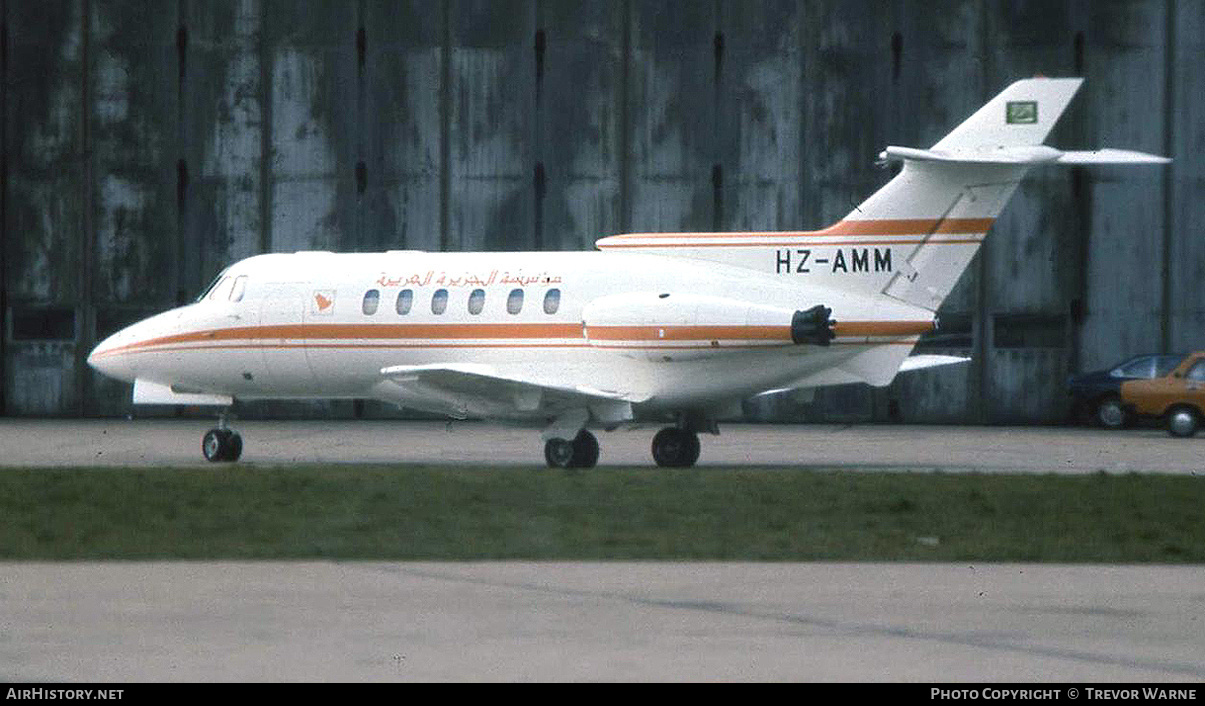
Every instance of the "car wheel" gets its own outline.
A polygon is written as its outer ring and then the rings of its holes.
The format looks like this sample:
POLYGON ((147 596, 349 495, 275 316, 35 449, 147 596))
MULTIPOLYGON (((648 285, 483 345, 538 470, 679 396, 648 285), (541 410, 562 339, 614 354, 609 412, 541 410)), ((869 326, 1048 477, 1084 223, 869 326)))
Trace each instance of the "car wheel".
POLYGON ((1167 419, 1167 426, 1169 434, 1175 437, 1184 438, 1192 437, 1197 431, 1199 424, 1199 420, 1197 415, 1194 410, 1184 407, 1179 407, 1169 411, 1167 419))
POLYGON ((1107 429, 1119 429, 1124 427, 1126 423, 1126 413, 1120 399, 1115 396, 1111 396, 1105 398, 1098 402, 1095 412, 1095 419, 1099 425, 1107 429))

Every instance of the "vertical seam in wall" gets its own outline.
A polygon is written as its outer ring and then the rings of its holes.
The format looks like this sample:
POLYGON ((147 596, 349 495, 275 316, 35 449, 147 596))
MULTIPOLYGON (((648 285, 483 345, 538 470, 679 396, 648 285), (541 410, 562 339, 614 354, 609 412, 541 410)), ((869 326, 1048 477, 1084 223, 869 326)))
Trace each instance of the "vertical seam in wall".
MULTIPOLYGON (((1174 162, 1164 166, 1163 179, 1162 269, 1161 314, 1161 353, 1171 353, 1173 299, 1172 294, 1172 236, 1174 177, 1174 162)), ((1176 7, 1174 0, 1166 0, 1164 79, 1163 155, 1170 156, 1173 150, 1174 110, 1175 105, 1174 96, 1175 43, 1176 37, 1175 17, 1176 7)))
POLYGON ((543 221, 545 178, 543 163, 544 152, 543 97, 543 66, 534 65, 538 61, 546 63, 547 46, 545 41, 543 48, 537 48, 535 40, 538 34, 543 31, 544 11, 542 0, 534 0, 534 31, 532 35, 533 72, 535 76, 535 83, 532 98, 534 100, 531 130, 533 137, 531 142, 532 156, 532 169, 526 172, 532 175, 532 183, 533 229, 532 240, 533 250, 545 250, 543 221), (543 56, 535 56, 539 52, 543 52, 543 56))
POLYGON ((619 201, 619 219, 618 224, 620 232, 628 232, 631 222, 630 210, 631 188, 629 171, 631 142, 629 106, 630 78, 629 73, 631 48, 631 15, 630 0, 624 0, 621 4, 621 41, 619 107, 619 201))
MULTIPOLYGON (((176 121, 176 181, 177 191, 176 236, 171 246, 172 280, 169 290, 173 305, 179 306, 185 302, 181 295, 184 290, 183 282, 185 269, 184 254, 187 248, 187 232, 185 214, 187 192, 181 197, 181 164, 187 169, 187 135, 184 110, 185 94, 184 86, 186 66, 177 66, 176 121)), ((183 62, 187 46, 180 47, 180 31, 185 28, 185 19, 187 15, 187 0, 179 0, 176 4, 176 54, 177 62, 183 62)))
POLYGON ((444 253, 450 249, 450 234, 451 138, 450 116, 451 106, 451 31, 451 0, 444 0, 441 4, 441 20, 442 28, 439 109, 441 119, 440 134, 440 221, 439 250, 444 253))
POLYGON ((92 272, 95 238, 93 231, 94 219, 92 134, 91 136, 92 102, 90 61, 91 55, 90 31, 91 9, 90 0, 81 0, 81 24, 80 85, 81 97, 80 144, 82 163, 82 222, 83 234, 78 267, 79 301, 75 325, 76 344, 74 353, 75 365, 76 411, 81 417, 84 413, 86 393, 89 388, 86 359, 87 352, 95 337, 93 277, 92 272))
POLYGON ((0 0, 0 104, 4 112, 0 115, 0 417, 6 413, 7 386, 7 340, 8 334, 6 260, 8 244, 8 167, 7 118, 9 114, 8 85, 8 28, 7 24, 8 14, 7 0, 0 0))
MULTIPOLYGON (((976 379, 977 390, 974 406, 978 423, 989 422, 989 403, 991 388, 991 377, 990 372, 994 349, 994 324, 989 301, 989 279, 990 269, 988 265, 993 237, 986 237, 980 247, 977 255, 978 261, 976 274, 978 285, 977 289, 976 316, 978 331, 973 340, 974 349, 973 358, 977 362, 978 368, 976 379)), ((984 59, 980 66, 978 105, 984 105, 990 97, 984 97, 989 91, 985 89, 995 66, 989 65, 991 55, 989 41, 992 34, 987 10, 979 13, 978 43, 984 59)))
POLYGON ((273 158, 272 137, 272 66, 268 35, 269 20, 266 0, 261 0, 258 40, 261 110, 261 122, 260 139, 261 143, 260 184, 261 197, 260 202, 260 233, 259 250, 262 254, 272 250, 273 233, 272 214, 273 206, 272 163, 273 158))
POLYGON ((722 151, 721 144, 722 69, 723 53, 722 33, 723 23, 723 0, 715 0, 713 9, 713 104, 711 113, 712 123, 712 134, 710 155, 712 164, 711 176, 712 200, 711 228, 714 232, 723 230, 722 224, 723 216, 722 151))
POLYGON ((807 19, 806 0, 799 0, 796 28, 798 40, 798 60, 799 65, 798 94, 798 123, 797 127, 799 180, 797 192, 798 204, 797 212, 799 221, 792 226, 796 228, 807 228, 806 218, 808 199, 808 166, 807 159, 808 153, 806 124, 808 105, 806 97, 807 83, 806 33, 805 32, 807 19))
MULTIPOLYGON (((365 0, 359 0, 356 6, 354 20, 356 52, 356 99, 354 121, 355 143, 355 154, 352 166, 352 192, 354 196, 353 237, 357 251, 382 249, 378 240, 383 234, 368 234, 365 225, 365 196, 371 203, 371 198, 368 192, 368 177, 367 150, 365 143, 364 114, 367 101, 366 74, 368 70, 368 51, 365 18, 367 11, 365 0), (365 242, 371 237, 375 241, 370 246, 365 242)), ((391 244, 394 234, 389 234, 391 244)))

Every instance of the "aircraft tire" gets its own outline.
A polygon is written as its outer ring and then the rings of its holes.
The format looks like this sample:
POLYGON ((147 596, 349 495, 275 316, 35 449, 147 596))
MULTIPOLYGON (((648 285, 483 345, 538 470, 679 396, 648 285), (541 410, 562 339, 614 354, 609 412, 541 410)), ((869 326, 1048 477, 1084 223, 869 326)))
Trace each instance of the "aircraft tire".
POLYGON ((590 432, 583 429, 578 433, 573 442, 573 455, 568 468, 593 468, 597 463, 599 456, 599 445, 595 436, 590 432))
POLYGON ((574 443, 568 440, 559 438, 554 438, 548 440, 545 444, 545 448, 544 452, 547 465, 553 468, 571 468, 575 455, 575 447, 574 443))
POLYGON ((661 467, 674 468, 685 468, 693 466, 697 461, 700 451, 700 443, 696 433, 673 427, 667 427, 658 432, 655 436, 652 443, 652 454, 657 465, 661 467))
POLYGON ((237 461, 241 454, 243 444, 241 437, 237 432, 227 429, 211 429, 204 436, 202 442, 202 451, 205 458, 211 462, 230 462, 237 461))

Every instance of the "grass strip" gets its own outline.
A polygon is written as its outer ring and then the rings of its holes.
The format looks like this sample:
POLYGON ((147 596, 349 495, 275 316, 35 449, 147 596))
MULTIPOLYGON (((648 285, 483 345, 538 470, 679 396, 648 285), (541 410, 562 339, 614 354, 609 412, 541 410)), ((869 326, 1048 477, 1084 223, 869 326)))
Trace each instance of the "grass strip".
POLYGON ((0 469, 0 560, 193 559, 590 560, 842 560, 1199 563, 1205 561, 1205 478, 1152 474, 1107 475, 959 474, 768 468, 535 470, 422 466, 310 466, 291 468, 231 466, 211 469, 0 469))

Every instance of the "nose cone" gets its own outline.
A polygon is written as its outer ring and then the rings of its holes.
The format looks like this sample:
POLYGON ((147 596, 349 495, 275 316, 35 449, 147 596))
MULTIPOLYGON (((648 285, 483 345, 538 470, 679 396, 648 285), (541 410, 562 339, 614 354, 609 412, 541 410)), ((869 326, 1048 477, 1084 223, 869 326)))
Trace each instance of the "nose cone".
POLYGON ((162 367, 162 362, 157 360, 154 353, 156 345, 169 341, 171 336, 178 331, 182 309, 176 309, 156 315, 126 327, 102 341, 90 354, 87 360, 89 365, 104 375, 131 383, 140 375, 146 376, 162 367))
POLYGON ((132 367, 129 352, 125 350, 125 344, 130 337, 127 329, 109 337, 96 346, 89 355, 87 359, 88 364, 103 375, 128 382, 133 382, 135 377, 132 367))

